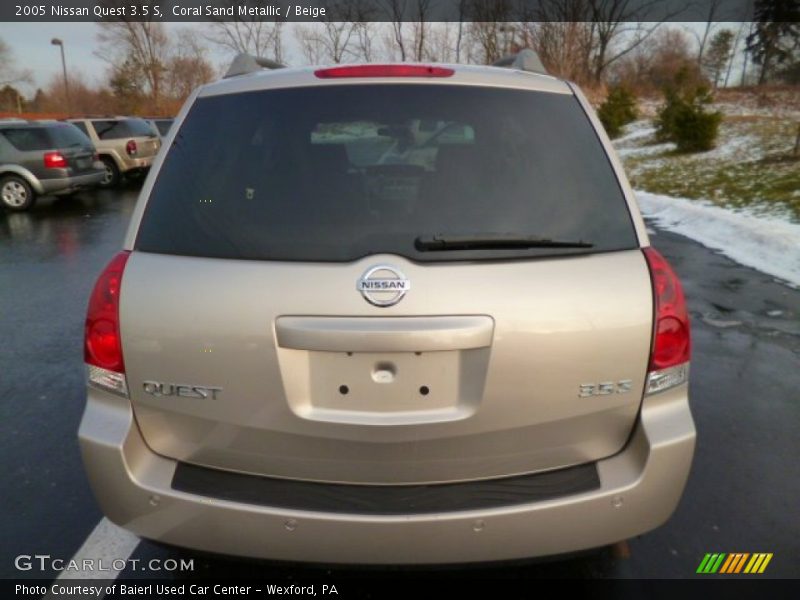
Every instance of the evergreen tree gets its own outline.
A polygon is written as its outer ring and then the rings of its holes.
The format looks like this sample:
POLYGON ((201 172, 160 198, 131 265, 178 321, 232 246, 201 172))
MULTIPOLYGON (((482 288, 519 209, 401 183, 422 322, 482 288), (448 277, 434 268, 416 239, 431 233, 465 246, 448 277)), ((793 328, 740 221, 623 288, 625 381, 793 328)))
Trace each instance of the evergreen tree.
POLYGON ((707 112, 705 107, 712 103, 713 99, 709 90, 704 86, 691 83, 688 79, 686 70, 682 70, 676 76, 673 82, 664 88, 665 104, 660 107, 655 120, 656 132, 656 139, 662 142, 670 141, 676 143, 678 152, 702 152, 714 148, 722 117, 721 112, 707 112))
POLYGON ((46 105, 48 101, 48 98, 44 91, 38 87, 33 98, 28 104, 28 108, 33 112, 46 112, 46 105))
POLYGON ((753 31, 746 39, 746 50, 752 57, 753 62, 761 67, 758 81, 759 85, 766 83, 773 75, 777 67, 790 65, 798 60, 798 53, 800 53, 800 3, 795 0, 756 0, 755 9, 755 17, 757 22, 753 31))
POLYGON ((638 114, 636 98, 630 89, 621 85, 611 89, 605 101, 599 108, 597 112, 600 119, 610 138, 615 138, 619 136, 624 126, 636 119, 638 114))
POLYGON ((703 65, 708 73, 715 89, 719 84, 720 79, 731 55, 734 36, 733 31, 725 29, 718 32, 712 39, 708 48, 703 57, 703 65))
POLYGON ((19 91, 13 86, 6 84, 0 90, 0 111, 11 112, 16 112, 24 110, 24 100, 19 91))

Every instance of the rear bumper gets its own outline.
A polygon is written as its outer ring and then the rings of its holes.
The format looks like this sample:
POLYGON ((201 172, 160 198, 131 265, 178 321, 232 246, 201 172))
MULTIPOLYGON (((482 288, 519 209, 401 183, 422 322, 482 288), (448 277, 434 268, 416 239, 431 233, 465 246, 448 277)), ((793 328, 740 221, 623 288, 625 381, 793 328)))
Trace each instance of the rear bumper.
POLYGON ((613 543, 651 530, 668 519, 680 499, 690 469, 695 443, 695 430, 688 403, 686 384, 646 399, 629 443, 621 453, 596 463, 601 486, 589 491, 546 500, 485 509, 421 514, 381 515, 325 512, 256 505, 181 492, 171 486, 178 462, 153 453, 144 443, 127 400, 91 388, 79 433, 82 454, 92 488, 104 512, 111 520, 145 538, 205 551, 272 559, 334 563, 412 564, 487 561, 560 554, 613 543))
POLYGON ((81 189, 96 186, 103 180, 104 173, 101 169, 90 173, 62 178, 46 179, 39 179, 41 190, 36 190, 43 194, 56 194, 67 193, 81 189))
POLYGON ((123 156, 121 160, 121 166, 120 171, 125 173, 139 171, 148 169, 152 166, 155 156, 144 157, 140 158, 134 158, 123 156))

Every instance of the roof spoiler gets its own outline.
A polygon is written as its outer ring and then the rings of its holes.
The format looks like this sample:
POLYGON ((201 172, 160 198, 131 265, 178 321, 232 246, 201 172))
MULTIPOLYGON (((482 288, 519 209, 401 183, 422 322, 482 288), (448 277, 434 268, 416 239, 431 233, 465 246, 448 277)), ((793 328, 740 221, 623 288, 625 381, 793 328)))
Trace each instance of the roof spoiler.
POLYGON ((233 60, 223 78, 224 79, 260 71, 262 69, 277 69, 284 68, 287 66, 278 62, 267 58, 255 56, 245 53, 239 53, 233 60))
POLYGON ((493 66, 502 67, 506 67, 540 74, 549 75, 546 69, 542 63, 537 53, 533 49, 526 48, 514 54, 507 55, 492 64, 493 66))

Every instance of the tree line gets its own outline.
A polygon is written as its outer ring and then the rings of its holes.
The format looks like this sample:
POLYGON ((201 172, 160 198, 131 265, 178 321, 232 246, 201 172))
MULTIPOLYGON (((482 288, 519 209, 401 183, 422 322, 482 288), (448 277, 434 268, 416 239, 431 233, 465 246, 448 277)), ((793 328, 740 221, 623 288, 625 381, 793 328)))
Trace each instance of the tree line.
MULTIPOLYGON (((19 83, 31 79, 30 74, 16 68, 11 49, 0 40, 0 111, 144 114, 173 114, 195 87, 219 77, 219 69, 211 61, 208 48, 213 45, 231 54, 245 52, 300 64, 376 61, 406 61, 490 64, 505 55, 527 47, 535 49, 550 72, 594 90, 622 84, 641 94, 661 89, 678 74, 710 83, 711 87, 749 84, 800 83, 800 5, 793 0, 755 0, 756 21, 724 26, 719 21, 728 18, 723 0, 709 0, 706 25, 684 28, 670 22, 677 14, 659 12, 660 20, 652 20, 653 3, 638 3, 627 0, 543 0, 534 6, 517 0, 454 0, 460 19, 449 23, 433 21, 433 0, 379 0, 393 20, 375 23, 376 3, 371 0, 333 0, 322 22, 286 24, 280 21, 232 20, 211 22, 202 30, 183 28, 168 34, 163 22, 114 21, 98 24, 96 55, 109 65, 102 81, 91 81, 75 67, 70 70, 67 87, 59 76, 28 99, 18 92, 19 83), (296 50, 287 57, 287 46, 296 50)), ((250 0, 257 4, 268 0, 250 0)))

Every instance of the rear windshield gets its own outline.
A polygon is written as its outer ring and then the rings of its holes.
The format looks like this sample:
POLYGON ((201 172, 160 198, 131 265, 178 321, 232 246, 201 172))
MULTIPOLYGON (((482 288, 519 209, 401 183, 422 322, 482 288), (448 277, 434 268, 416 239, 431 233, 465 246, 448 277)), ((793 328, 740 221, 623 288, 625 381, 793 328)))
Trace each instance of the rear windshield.
POLYGON ((591 252, 634 248, 637 242, 624 197, 602 147, 578 101, 571 95, 453 85, 380 85, 362 84, 270 90, 198 99, 181 126, 158 175, 137 236, 136 249, 148 252, 224 258, 318 261, 351 261, 371 254, 392 253, 420 261, 505 258, 588 252, 566 248, 418 250, 415 239, 432 235, 518 235, 592 244, 591 252))
POLYGON ((173 120, 155 120, 154 123, 158 131, 161 136, 166 136, 172 124, 173 120))
POLYGON ((33 151, 59 149, 82 146, 92 146, 91 142, 88 137, 72 124, 64 123, 36 127, 21 127, 17 129, 2 129, 2 133, 11 144, 20 151, 33 151))
POLYGON ((99 139, 105 140, 135 137, 154 137, 155 133, 150 125, 145 121, 141 119, 125 119, 123 120, 93 120, 92 123, 99 139))

